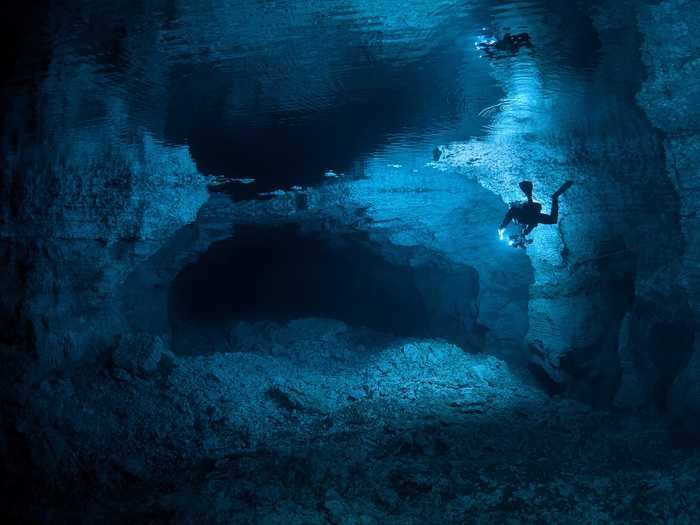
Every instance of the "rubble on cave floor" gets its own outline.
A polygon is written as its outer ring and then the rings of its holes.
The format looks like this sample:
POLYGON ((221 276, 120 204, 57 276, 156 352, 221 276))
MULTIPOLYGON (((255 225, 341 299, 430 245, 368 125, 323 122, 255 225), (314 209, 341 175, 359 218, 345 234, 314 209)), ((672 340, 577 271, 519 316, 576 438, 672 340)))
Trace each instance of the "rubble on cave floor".
POLYGON ((393 338, 325 319, 301 319, 285 324, 240 322, 232 326, 229 346, 214 354, 191 356, 173 355, 161 337, 127 336, 103 356, 102 363, 43 380, 22 428, 58 479, 74 480, 98 477, 101 490, 80 521, 138 519, 148 516, 174 517, 179 523, 537 523, 638 521, 655 523, 671 516, 688 523, 700 516, 698 500, 691 497, 700 467, 698 454, 672 449, 661 424, 592 410, 579 402, 549 397, 494 356, 470 354, 443 341, 393 338))

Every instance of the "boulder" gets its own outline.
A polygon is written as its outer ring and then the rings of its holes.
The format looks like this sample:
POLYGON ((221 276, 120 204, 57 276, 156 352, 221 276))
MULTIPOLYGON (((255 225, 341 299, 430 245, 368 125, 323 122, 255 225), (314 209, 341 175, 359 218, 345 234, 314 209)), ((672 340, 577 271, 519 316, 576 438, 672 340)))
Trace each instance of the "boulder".
POLYGON ((112 363, 115 368, 123 369, 130 374, 143 377, 155 375, 169 362, 174 361, 174 357, 170 351, 166 342, 163 337, 150 334, 128 334, 121 337, 117 346, 112 355, 112 363))

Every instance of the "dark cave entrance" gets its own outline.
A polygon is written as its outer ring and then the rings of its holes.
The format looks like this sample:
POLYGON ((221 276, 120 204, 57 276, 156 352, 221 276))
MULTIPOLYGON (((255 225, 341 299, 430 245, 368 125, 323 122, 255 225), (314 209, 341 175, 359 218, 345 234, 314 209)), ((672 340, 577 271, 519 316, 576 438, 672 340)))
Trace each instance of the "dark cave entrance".
POLYGON ((465 265, 458 265, 424 249, 402 247, 371 240, 367 234, 352 232, 335 232, 304 231, 297 223, 277 226, 247 226, 238 228, 232 238, 214 244, 194 263, 183 269, 172 283, 169 296, 169 320, 174 349, 182 353, 220 352, 233 323, 240 320, 285 322, 310 317, 336 319, 351 325, 398 336, 442 338, 469 349, 479 346, 478 303, 479 286, 477 270, 465 265))

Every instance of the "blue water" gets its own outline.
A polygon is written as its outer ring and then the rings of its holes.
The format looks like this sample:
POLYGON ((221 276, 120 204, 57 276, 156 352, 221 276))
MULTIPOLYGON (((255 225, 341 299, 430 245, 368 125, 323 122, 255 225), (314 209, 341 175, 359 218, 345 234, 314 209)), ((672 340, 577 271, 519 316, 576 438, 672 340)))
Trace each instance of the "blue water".
MULTIPOLYGON (((134 129, 147 130, 165 144, 187 144, 200 172, 226 179, 255 179, 254 184, 229 183, 218 187, 241 199, 266 191, 318 184, 327 170, 363 177, 367 162, 421 166, 431 159, 435 145, 468 140, 489 133, 492 116, 504 107, 504 89, 493 69, 507 66, 515 79, 545 81, 540 96, 567 87, 571 77, 584 76, 595 68, 601 51, 587 11, 571 2, 539 0, 522 1, 472 0, 419 0, 405 1, 329 0, 276 2, 213 0, 157 3, 148 6, 100 1, 50 7, 40 39, 31 38, 33 50, 24 57, 34 71, 46 67, 36 51, 42 38, 51 60, 76 64, 89 74, 83 82, 94 83, 94 95, 83 98, 76 118, 66 123, 76 126, 112 125, 123 129, 124 141, 134 129), (487 57, 474 44, 509 33, 530 33, 534 48, 487 57)), ((51 68, 40 73, 51 77, 51 68)))

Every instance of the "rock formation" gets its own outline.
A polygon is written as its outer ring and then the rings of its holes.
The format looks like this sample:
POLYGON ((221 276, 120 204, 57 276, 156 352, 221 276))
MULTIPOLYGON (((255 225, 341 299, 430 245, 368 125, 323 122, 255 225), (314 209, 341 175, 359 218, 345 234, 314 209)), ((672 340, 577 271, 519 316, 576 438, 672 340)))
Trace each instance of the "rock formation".
MULTIPOLYGON (((448 16, 423 1, 407 16, 357 0, 345 7, 364 24, 383 19, 382 31, 337 34, 313 48, 284 49, 286 54, 323 57, 265 78, 280 48, 280 17, 271 5, 234 13, 220 2, 154 2, 158 17, 141 5, 114 12, 81 2, 68 16, 46 16, 49 36, 26 85, 2 91, 0 206, 0 300, 2 510, 12 518, 38 522, 319 523, 431 523, 574 522, 696 522, 700 513, 694 485, 700 465, 695 447, 700 436, 700 348, 696 339, 700 301, 696 200, 699 169, 700 12, 690 0, 664 0, 649 6, 632 0, 596 2, 571 38, 546 47, 555 21, 537 10, 526 15, 533 46, 505 59, 483 58, 503 98, 480 113, 488 124, 481 135, 427 149, 424 162, 368 160, 359 176, 326 167, 303 177, 296 172, 307 154, 329 159, 333 152, 308 152, 277 181, 211 176, 203 167, 226 161, 185 140, 202 129, 199 113, 229 129, 241 120, 235 109, 268 101, 270 121, 316 92, 321 113, 334 106, 337 87, 322 72, 359 48, 368 67, 415 49, 397 36, 408 25, 424 37, 443 28, 448 16), (576 183, 563 198, 559 226, 537 228, 527 252, 499 243, 496 228, 523 179, 531 179, 546 210, 551 193, 566 179, 576 183), (263 80, 238 79, 237 98, 217 95, 227 76, 214 66, 230 55, 268 44, 258 62, 248 64, 263 80), (230 197, 227 187, 246 183, 254 190, 230 197), (228 45, 231 32, 240 32, 239 47, 228 45)), ((289 27, 337 28, 312 1, 285 11, 289 27)), ((279 166, 274 143, 267 144, 261 173, 279 166)), ((415 48, 433 51, 422 39, 415 48)))

